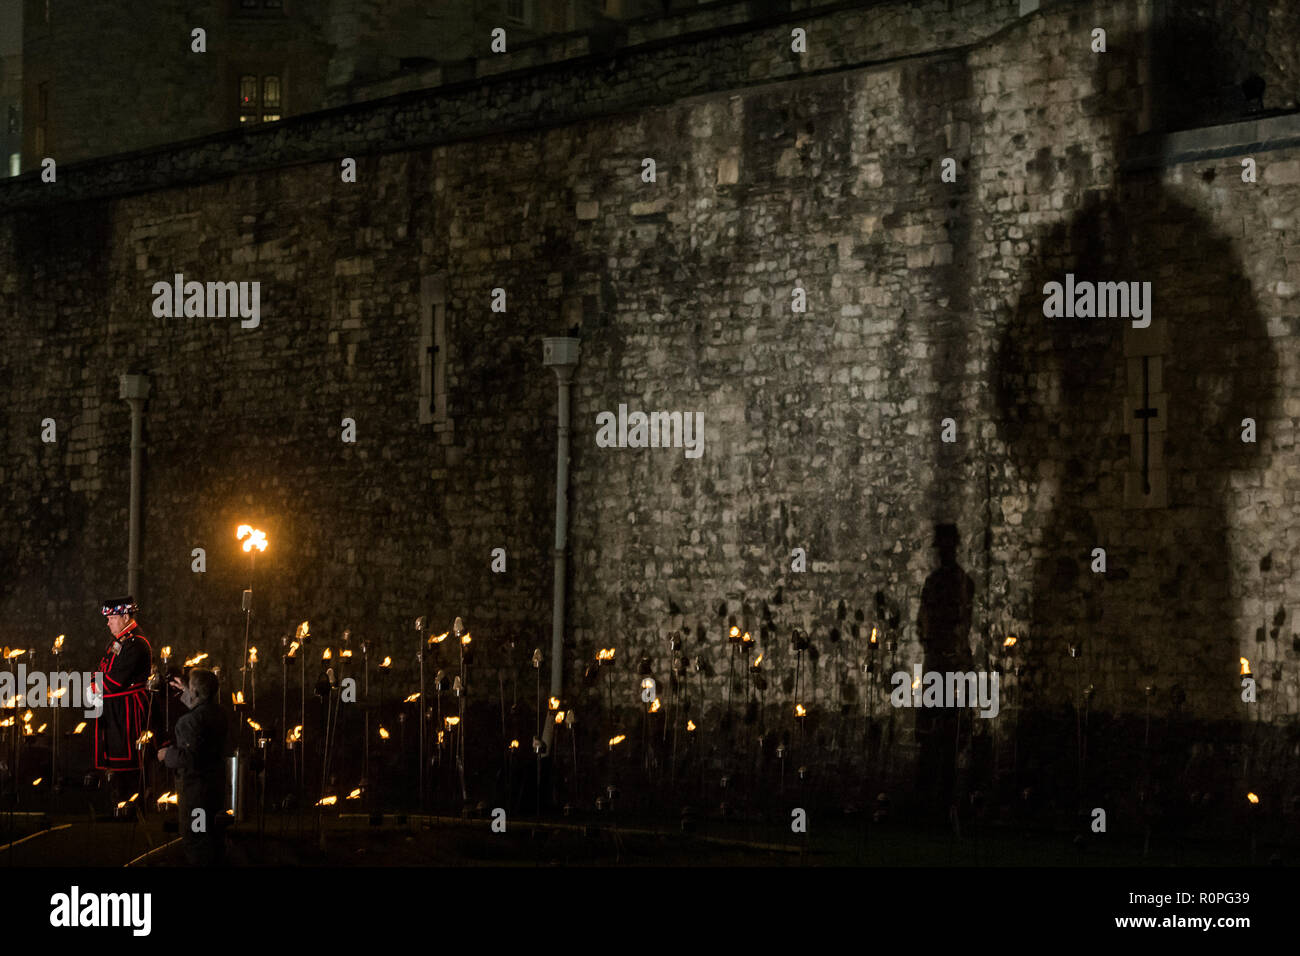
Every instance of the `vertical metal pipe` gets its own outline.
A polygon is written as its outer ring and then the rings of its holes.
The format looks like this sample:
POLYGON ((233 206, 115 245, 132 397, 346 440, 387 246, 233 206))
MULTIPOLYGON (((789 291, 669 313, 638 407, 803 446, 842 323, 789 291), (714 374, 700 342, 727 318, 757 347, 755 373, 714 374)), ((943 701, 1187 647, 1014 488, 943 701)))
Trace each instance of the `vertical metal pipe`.
POLYGON ((138 583, 140 536, 140 512, 143 454, 143 416, 145 403, 149 396, 151 385, 148 375, 127 373, 120 376, 119 385, 119 397, 129 402, 131 409, 131 450, 128 527, 128 570, 127 593, 138 598, 138 583))
MULTIPOLYGON (((558 698, 562 696, 563 669, 562 659, 567 573, 567 532, 568 504, 567 500, 570 445, 570 391, 573 369, 569 367, 556 367, 558 387, 556 490, 553 596, 550 696, 558 698)), ((554 721, 546 720, 542 736, 549 756, 555 735, 554 721)))
MULTIPOLYGON (((555 372, 558 386, 555 533, 553 556, 554 562, 550 695, 562 699, 563 665, 562 659, 567 575, 567 539, 570 442, 570 388, 579 359, 580 342, 574 337, 545 338, 543 345, 543 362, 555 372)), ((542 733, 546 756, 551 756, 555 737, 555 722, 546 719, 542 733)))

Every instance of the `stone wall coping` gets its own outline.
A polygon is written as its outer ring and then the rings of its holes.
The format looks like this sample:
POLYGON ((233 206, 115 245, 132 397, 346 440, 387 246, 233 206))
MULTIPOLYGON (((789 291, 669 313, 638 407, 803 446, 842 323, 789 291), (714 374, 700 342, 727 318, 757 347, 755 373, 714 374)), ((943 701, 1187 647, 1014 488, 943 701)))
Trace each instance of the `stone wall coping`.
POLYGON ((1168 133, 1146 133, 1132 139, 1133 154, 1120 165, 1126 171, 1147 169, 1203 160, 1290 148, 1300 146, 1300 111, 1250 119, 1232 123, 1168 133))
MULTIPOLYGON (((971 48, 1020 21, 1010 4, 1004 17, 987 16, 976 40, 885 57, 846 56, 827 68, 804 70, 796 62, 761 78, 746 78, 734 36, 761 32, 794 19, 811 27, 820 18, 835 27, 835 17, 867 14, 874 9, 913 6, 908 0, 878 0, 821 4, 808 0, 808 9, 797 8, 801 0, 741 0, 731 6, 764 12, 761 18, 654 39, 629 47, 607 49, 598 41, 586 55, 470 78, 465 69, 449 71, 459 78, 432 88, 400 92, 383 98, 342 104, 256 128, 235 129, 188 140, 57 165, 57 184, 42 184, 39 167, 0 182, 0 212, 121 196, 202 183, 254 171, 427 148, 499 134, 551 128, 652 107, 689 97, 824 75, 923 56, 943 55, 971 48), (572 104, 547 94, 551 91, 610 87, 607 74, 614 68, 645 75, 627 83, 630 92, 615 91, 606 98, 576 98, 572 104), (664 51, 677 50, 711 66, 698 71, 677 71, 671 83, 649 82, 664 51)), ((710 9, 703 7, 683 12, 686 21, 710 9)), ((536 42, 555 45, 557 37, 546 37, 536 42)))

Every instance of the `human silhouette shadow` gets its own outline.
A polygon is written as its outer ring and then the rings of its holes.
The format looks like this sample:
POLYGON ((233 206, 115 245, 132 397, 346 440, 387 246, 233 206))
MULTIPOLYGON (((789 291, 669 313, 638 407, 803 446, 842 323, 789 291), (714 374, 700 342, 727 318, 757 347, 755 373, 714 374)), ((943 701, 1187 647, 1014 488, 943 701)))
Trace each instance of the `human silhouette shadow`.
MULTIPOLYGON (((958 563, 959 532, 954 524, 940 524, 935 527, 933 543, 939 555, 939 567, 928 575, 922 590, 916 629, 923 652, 922 673, 968 672, 974 668, 969 639, 974 600, 974 582, 958 563)), ((956 708, 945 707, 933 708, 924 707, 916 710, 916 729, 918 745, 917 794, 928 814, 944 819, 955 802, 957 761, 963 720, 969 717, 956 708)))
MULTIPOLYGON (((1263 468, 1260 445, 1242 442, 1242 419, 1253 418, 1261 431, 1270 416, 1278 364, 1251 287, 1231 239, 1152 172, 1119 172, 1112 188, 1092 191, 1077 214, 1039 237, 1018 303, 997 344, 993 370, 999 436, 1030 501, 1023 528, 1034 554, 1032 584, 1014 611, 1029 627, 1020 644, 1019 781, 1064 803, 1104 796, 1141 807, 1145 814, 1184 791, 1226 794, 1235 761, 1227 759, 1240 736, 1237 607, 1229 542, 1229 486, 1232 473, 1263 468), (1151 281, 1152 324, 1140 330, 1125 318, 1045 318, 1044 283, 1064 282, 1067 272, 1077 281, 1151 281), (1146 454, 1138 414, 1153 393, 1166 396, 1148 425, 1146 454), (1105 572, 1094 571, 1096 548, 1105 548, 1105 572)), ((1131 113, 1117 108, 1112 126, 1119 166, 1131 113)), ((1242 188, 1235 160, 1216 164, 1228 190, 1242 188)), ((1036 175, 1055 175, 1051 158, 1040 158, 1036 175)), ((1101 93, 1093 107, 1107 107, 1101 93)))

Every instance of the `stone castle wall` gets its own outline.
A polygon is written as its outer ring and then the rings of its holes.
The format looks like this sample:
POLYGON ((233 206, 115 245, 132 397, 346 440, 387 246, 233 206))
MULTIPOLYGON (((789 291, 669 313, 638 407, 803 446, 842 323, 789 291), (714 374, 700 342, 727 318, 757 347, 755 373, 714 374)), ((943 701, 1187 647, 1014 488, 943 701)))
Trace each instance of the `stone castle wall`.
POLYGON ((1256 661, 1269 722, 1300 708, 1289 624, 1257 645, 1254 629, 1297 598, 1288 553, 1300 521, 1289 454, 1294 442, 1300 148, 1258 152, 1258 183, 1242 183, 1240 154, 1121 173, 1133 135, 1150 127, 1148 8, 1135 2, 1060 4, 1019 19, 1015 3, 889 4, 591 60, 300 118, 268 130, 61 170, 57 187, 27 180, 0 186, 0 312, 11 347, 0 360, 5 386, 1 604, 15 644, 63 633, 87 656, 100 637, 94 601, 123 588, 130 418, 115 383, 124 370, 150 374, 142 599, 154 638, 236 665, 244 631, 238 600, 250 570, 232 535, 241 521, 266 529, 272 546, 255 570, 257 645, 272 646, 302 618, 335 646, 343 628, 381 641, 402 681, 414 673, 414 616, 447 623, 461 613, 476 636, 480 664, 517 668, 549 637, 555 384, 540 362, 540 338, 577 326, 583 353, 574 388, 568 645, 576 700, 582 666, 600 647, 618 648, 618 693, 632 708, 640 658, 667 684, 670 630, 692 629, 684 650, 716 672, 702 680, 704 720, 718 720, 730 663, 718 606, 757 634, 769 610, 762 720, 785 729, 795 702, 808 704, 813 740, 847 751, 842 717, 888 708, 883 672, 923 662, 914 626, 935 523, 956 522, 975 592, 972 640, 1007 668, 1009 699, 1049 714, 1091 683, 1096 711, 1121 719, 1144 713, 1150 683, 1156 713, 1233 722, 1238 655, 1256 661), (1153 282, 1160 352, 1133 342, 1121 319, 1053 326, 1041 315, 1043 281, 1094 273, 1153 282), (1158 353, 1165 367, 1167 508, 1135 508, 1124 487, 1135 468, 1131 360, 1158 353), (151 285, 176 273, 198 280, 261 281, 262 325, 246 331, 233 319, 153 317, 151 285), (618 407, 704 413, 706 450, 596 448, 595 416, 618 407), (446 290, 450 429, 418 422, 421 289, 433 277, 446 290), (809 630, 817 658, 796 660, 787 636, 794 625, 809 630), (867 676, 871 625, 892 645, 867 676), (809 54, 788 52, 792 27, 807 27, 809 54), (343 155, 358 157, 358 183, 339 182, 343 155), (1257 419, 1258 444, 1242 446, 1239 421, 1257 419), (1089 50, 1092 27, 1108 28, 1108 53, 1089 50), (1107 576, 1091 573, 1093 547, 1108 548, 1107 576), (495 547, 508 550, 507 574, 488 570, 495 547), (58 444, 39 441, 45 417, 58 422, 58 444), (194 547, 207 548, 207 574, 190 571, 194 547), (342 418, 356 420, 357 443, 340 442, 342 418), (507 289, 507 312, 488 308, 495 287, 507 289), (791 313, 794 287, 807 291, 807 313, 791 313), (807 572, 791 571, 792 549, 806 549, 807 572), (956 183, 940 180, 943 158, 956 159, 956 183), (657 182, 641 181, 643 158, 656 159, 657 182))

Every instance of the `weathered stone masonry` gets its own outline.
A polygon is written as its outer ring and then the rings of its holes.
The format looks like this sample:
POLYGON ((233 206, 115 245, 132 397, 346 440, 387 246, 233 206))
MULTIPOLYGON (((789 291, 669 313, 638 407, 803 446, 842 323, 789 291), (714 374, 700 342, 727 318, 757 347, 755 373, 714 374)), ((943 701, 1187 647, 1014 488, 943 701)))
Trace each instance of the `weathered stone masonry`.
MULTIPOLYGON (((464 616, 493 662, 515 634, 520 668, 548 623, 555 385, 539 361, 541 337, 577 326, 584 353, 575 386, 569 643, 574 680, 598 647, 617 646, 629 709, 641 656, 667 681, 669 628, 705 626, 686 652, 711 658, 703 719, 717 718, 727 672, 720 603, 757 633, 767 601, 780 629, 762 648, 770 677, 762 720, 780 733, 794 702, 789 627, 809 628, 820 659, 801 662, 810 733, 832 761, 855 761, 864 747, 840 716, 866 711, 863 639, 828 640, 839 601, 876 623, 875 592, 898 608, 897 665, 919 660, 913 622, 936 521, 961 527, 961 562, 976 581, 974 636, 987 648, 1014 631, 1032 668, 1022 689, 1044 712, 1069 705, 1065 644, 1086 632, 1084 664, 1098 714, 1140 716, 1153 682, 1155 713, 1235 720, 1199 691, 1220 666, 1226 696, 1234 694, 1237 652, 1259 662, 1266 722, 1300 711, 1290 634, 1257 646, 1260 618, 1300 599, 1289 569, 1299 518, 1292 452, 1297 418, 1300 150, 1260 151, 1258 184, 1241 183, 1239 154, 1121 174, 1119 167, 1161 96, 1139 28, 1150 11, 1135 2, 1058 4, 1021 19, 1015 2, 892 4, 787 17, 299 118, 277 127, 61 169, 55 187, 27 178, 0 186, 0 289, 5 397, 0 607, 23 642, 66 631, 74 651, 98 641, 93 601, 123 584, 128 418, 115 378, 130 369, 151 375, 142 596, 151 632, 179 647, 237 660, 248 566, 232 535, 241 520, 266 529, 272 545, 256 570, 258 643, 269 647, 303 617, 326 638, 346 627, 387 641, 400 671, 413 668, 412 618, 464 616), (1148 527, 1123 508, 1119 485, 1133 455, 1124 436, 1122 322, 1098 325, 1070 342, 1044 340, 1034 285, 1092 256, 1080 226, 1121 187, 1145 216, 1172 209, 1159 256, 1148 242, 1158 311, 1208 324, 1224 293, 1185 285, 1208 248, 1236 257, 1258 320, 1240 327, 1269 363, 1249 401, 1207 382, 1201 412, 1219 424, 1257 417, 1259 449, 1181 461, 1166 525, 1148 527), (262 327, 243 331, 236 320, 152 317, 150 285, 177 272, 192 280, 262 281, 262 327), (706 454, 594 447, 595 413, 618 406, 704 412, 706 454), (421 280, 443 276, 449 329, 449 431, 417 422, 421 280), (1221 573, 1212 649, 1201 654, 1175 589, 1221 573), (1089 581, 1089 542, 1062 525, 1099 538, 1134 584, 1089 581), (1075 393, 1059 381, 1076 359, 1098 372, 1075 393), (1198 518, 1197 488, 1214 488, 1220 518, 1198 518), (809 54, 789 53, 791 27, 808 29, 809 54), (358 157, 358 184, 339 182, 341 157, 358 157), (489 573, 491 548, 508 549, 509 574, 489 573), (1109 29, 1109 53, 1088 50, 1093 25, 1109 29), (193 547, 208 549, 208 573, 189 571, 193 547), (59 423, 58 444, 38 441, 44 417, 59 423), (940 419, 957 421, 958 442, 938 442, 940 419), (958 160, 957 183, 939 181, 941 158, 958 160), (1182 578, 1143 560, 1194 563, 1182 578), (507 289, 508 312, 489 311, 489 291, 507 289), (357 444, 339 442, 343 417, 357 420, 357 444), (808 313, 789 311, 795 285, 808 291, 808 313), (807 549, 809 572, 790 572, 793 548, 807 549), (657 160, 658 182, 640 181, 645 156, 657 160), (1082 440, 1109 443, 1076 461, 1082 440)), ((1124 232, 1102 215, 1103 262, 1123 258, 1124 232)))

